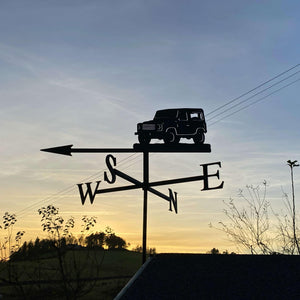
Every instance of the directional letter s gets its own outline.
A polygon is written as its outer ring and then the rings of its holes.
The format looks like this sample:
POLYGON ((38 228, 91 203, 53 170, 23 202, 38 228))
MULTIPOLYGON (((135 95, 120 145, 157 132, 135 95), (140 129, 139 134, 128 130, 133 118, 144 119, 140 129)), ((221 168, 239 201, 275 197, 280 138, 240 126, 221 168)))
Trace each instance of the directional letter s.
POLYGON ((104 180, 109 183, 112 184, 116 181, 116 175, 114 171, 114 169, 111 164, 110 159, 112 159, 113 165, 114 166, 116 166, 116 158, 112 155, 111 154, 106 156, 106 164, 111 174, 111 180, 108 178, 107 173, 108 172, 104 172, 104 180))

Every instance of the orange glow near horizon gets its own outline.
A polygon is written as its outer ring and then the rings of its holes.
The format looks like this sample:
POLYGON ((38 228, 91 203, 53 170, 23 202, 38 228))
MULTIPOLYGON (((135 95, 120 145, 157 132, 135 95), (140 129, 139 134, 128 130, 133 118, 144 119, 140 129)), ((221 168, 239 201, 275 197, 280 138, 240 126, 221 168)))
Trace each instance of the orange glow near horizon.
MULTIPOLYGON (((161 230, 154 229, 148 226, 147 248, 155 248, 157 253, 205 253, 209 251, 213 248, 217 248, 221 251, 236 251, 236 247, 225 238, 224 234, 208 227, 197 230, 192 228, 186 230, 167 227, 161 230)), ((108 226, 112 228, 115 234, 122 238, 131 245, 128 248, 129 250, 142 245, 142 227, 138 228, 137 227, 133 228, 124 223, 114 222, 104 224, 99 222, 97 222, 93 228, 84 235, 88 235, 94 232, 100 232, 105 230, 106 226, 108 226)), ((25 234, 21 241, 21 244, 26 241, 34 241, 37 237, 41 239, 50 237, 48 233, 42 231, 40 218, 37 214, 36 217, 30 219, 25 226, 20 226, 22 222, 17 222, 14 226, 13 231, 13 235, 20 230, 24 230, 25 234)), ((75 226, 71 231, 72 235, 77 238, 82 235, 80 220, 78 217, 75 221, 75 226)), ((64 214, 65 221, 69 218, 64 214)))

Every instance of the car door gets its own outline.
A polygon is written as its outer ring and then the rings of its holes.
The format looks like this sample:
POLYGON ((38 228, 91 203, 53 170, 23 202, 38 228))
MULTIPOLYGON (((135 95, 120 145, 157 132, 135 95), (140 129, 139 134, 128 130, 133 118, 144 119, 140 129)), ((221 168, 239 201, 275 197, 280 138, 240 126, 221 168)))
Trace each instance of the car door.
POLYGON ((185 111, 179 111, 178 115, 177 124, 177 130, 178 134, 189 134, 191 129, 190 126, 190 125, 187 112, 185 111))

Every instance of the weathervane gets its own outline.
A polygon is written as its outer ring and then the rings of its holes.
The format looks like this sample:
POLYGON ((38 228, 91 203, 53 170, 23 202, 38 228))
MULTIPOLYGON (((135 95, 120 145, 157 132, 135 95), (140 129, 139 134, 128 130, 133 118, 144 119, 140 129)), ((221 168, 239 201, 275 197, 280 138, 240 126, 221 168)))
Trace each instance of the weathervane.
POLYGON ((211 176, 220 179, 219 170, 213 174, 209 173, 208 167, 212 165, 216 165, 221 168, 221 162, 216 162, 199 165, 202 167, 202 175, 198 176, 179 178, 161 181, 149 182, 149 154, 154 152, 158 153, 207 153, 211 152, 211 148, 209 144, 204 144, 206 130, 206 124, 203 109, 181 108, 183 109, 169 109, 157 111, 153 120, 137 124, 137 132, 139 144, 134 144, 132 148, 73 148, 73 145, 62 146, 53 148, 41 149, 43 151, 72 156, 72 153, 128 153, 132 152, 137 153, 143 153, 143 181, 140 181, 116 169, 117 163, 117 158, 110 154, 106 156, 106 165, 109 170, 104 172, 104 181, 110 184, 114 184, 117 177, 123 178, 131 184, 125 186, 101 189, 100 187, 101 181, 97 181, 94 190, 92 189, 91 182, 77 184, 82 204, 84 205, 87 198, 89 198, 92 205, 97 194, 116 192, 134 189, 143 189, 144 194, 143 211, 143 264, 146 260, 147 219, 147 213, 148 191, 169 202, 169 210, 178 213, 177 198, 177 193, 169 188, 169 195, 164 195, 153 187, 194 181, 203 181, 203 188, 201 191, 223 188, 224 180, 217 186, 211 187, 208 180, 211 176), (179 143, 181 138, 193 139, 194 144, 187 144, 179 143), (162 139, 165 144, 150 144, 151 139, 162 139), (82 188, 85 184, 86 189, 82 188))

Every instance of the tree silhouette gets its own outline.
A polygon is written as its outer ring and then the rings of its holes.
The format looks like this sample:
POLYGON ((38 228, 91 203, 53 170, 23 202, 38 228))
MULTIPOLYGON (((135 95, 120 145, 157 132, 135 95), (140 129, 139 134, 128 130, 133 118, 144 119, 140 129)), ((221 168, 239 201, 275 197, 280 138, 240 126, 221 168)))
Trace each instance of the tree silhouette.
POLYGON ((270 204, 266 198, 266 189, 267 185, 265 180, 263 183, 263 190, 258 186, 247 185, 246 188, 247 196, 242 189, 239 192, 239 197, 246 202, 247 206, 242 208, 236 205, 234 199, 231 198, 229 202, 223 202, 227 206, 223 211, 229 222, 219 222, 221 228, 217 228, 226 233, 229 238, 237 245, 241 246, 245 249, 253 254, 269 254, 274 252, 272 245, 272 238, 269 232, 270 227, 269 222, 269 216, 270 204))
POLYGON ((113 233, 107 236, 106 237, 105 242, 109 250, 118 249, 125 249, 126 247, 126 241, 113 233))
POLYGON ((219 250, 216 248, 212 248, 209 253, 215 255, 220 254, 219 250))
POLYGON ((105 238, 106 236, 104 232, 97 232, 89 235, 85 238, 85 242, 87 246, 88 247, 92 248, 94 247, 103 248, 104 242, 105 242, 105 238))
POLYGON ((109 250, 120 249, 125 249, 127 246, 126 241, 120 237, 115 234, 112 228, 108 227, 106 227, 105 232, 106 236, 105 239, 105 243, 109 250))
POLYGON ((18 231, 15 236, 13 242, 13 230, 14 226, 17 221, 16 215, 11 213, 5 212, 3 216, 3 221, 1 226, 0 224, 0 229, 4 230, 4 236, 3 234, 4 239, 0 241, 0 261, 5 261, 9 259, 12 253, 17 252, 20 246, 20 242, 25 232, 26 231, 18 231))
POLYGON ((232 240, 237 246, 241 246, 245 249, 253 254, 274 254, 278 253, 285 254, 300 254, 299 242, 297 235, 298 228, 296 223, 297 218, 295 206, 295 198, 293 168, 299 166, 296 161, 287 161, 291 171, 292 200, 289 199, 288 195, 284 192, 284 202, 287 212, 283 210, 278 214, 274 211, 266 197, 266 181, 263 182, 263 190, 260 185, 255 187, 251 185, 246 186, 248 194, 246 197, 244 191, 240 190, 239 195, 247 206, 240 206, 241 201, 238 205, 235 200, 231 198, 229 202, 224 202, 226 207, 223 211, 227 218, 227 222, 219 222, 220 227, 214 227, 226 233, 230 240, 232 240), (270 224, 270 215, 277 218, 277 224, 272 220, 270 224))

